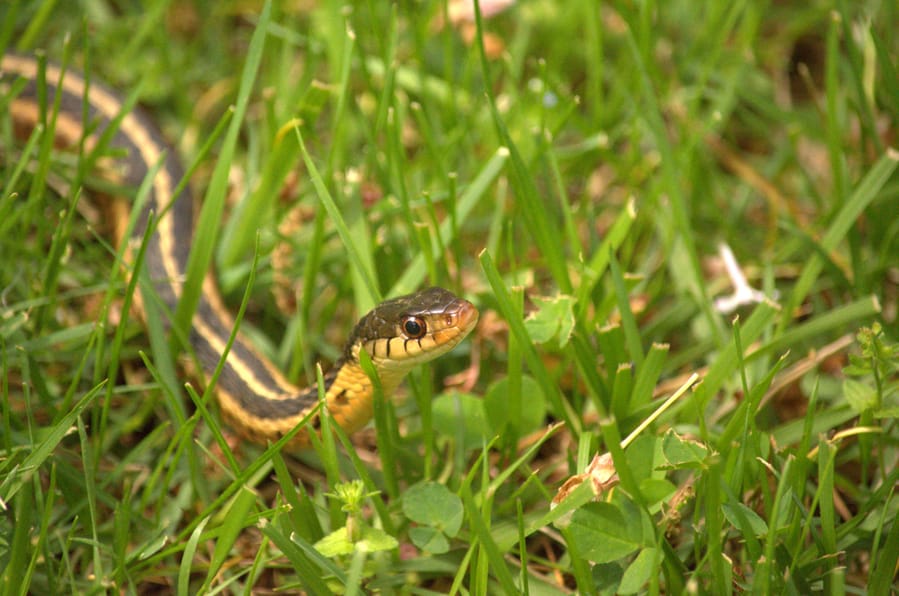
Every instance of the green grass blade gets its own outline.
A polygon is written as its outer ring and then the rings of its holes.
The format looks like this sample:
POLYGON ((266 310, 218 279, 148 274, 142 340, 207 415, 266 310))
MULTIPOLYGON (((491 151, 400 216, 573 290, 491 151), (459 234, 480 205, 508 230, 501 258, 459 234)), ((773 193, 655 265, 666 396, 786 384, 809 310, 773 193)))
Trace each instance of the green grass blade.
MULTIPOLYGON (((456 204, 456 209, 452 217, 447 219, 439 227, 439 237, 444 243, 449 244, 454 240, 456 231, 468 219, 474 208, 480 201, 484 200, 488 190, 502 170, 509 155, 508 151, 501 146, 491 157, 480 170, 478 174, 468 187, 463 191, 456 204)), ((387 295, 389 297, 411 293, 421 285, 426 276, 426 262, 423 254, 417 254, 408 265, 400 278, 391 288, 387 295)), ((437 238, 433 238, 431 250, 438 261, 444 255, 439 250, 437 238)))
POLYGON ((341 211, 332 197, 306 148, 300 129, 296 127, 295 132, 299 142, 301 153, 310 176, 319 198, 333 222, 350 258, 355 274, 361 278, 368 295, 364 296, 357 296, 357 305, 360 311, 367 311, 382 299, 374 273, 374 266, 370 257, 370 252, 359 245, 358 236, 353 235, 343 216, 341 211))
MULTIPOLYGON (((833 251, 844 238, 864 210, 878 195, 892 175, 899 163, 899 152, 890 148, 871 168, 834 217, 820 242, 821 252, 828 253, 833 251)), ((803 268, 791 294, 779 326, 781 331, 792 317, 795 310, 808 295, 820 273, 824 264, 820 256, 812 255, 803 268)))
POLYGON ((506 319, 522 350, 528 366, 557 415, 568 424, 571 429, 579 431, 580 427, 575 414, 571 411, 571 407, 563 398, 557 384, 553 382, 545 366, 537 354, 534 346, 520 316, 514 306, 508 289, 503 282, 489 253, 482 251, 480 258, 482 267, 495 296, 501 315, 506 319))
POLYGON ((198 592, 203 593, 208 591, 225 561, 229 557, 232 549, 238 537, 245 526, 250 513, 253 509, 257 498, 254 492, 243 486, 235 496, 224 517, 209 566, 206 578, 198 592))
POLYGON ((0 500, 7 502, 30 480, 35 472, 43 465, 66 435, 70 433, 80 415, 100 394, 106 383, 105 382, 96 386, 88 392, 63 416, 51 427, 44 434, 33 446, 31 451, 21 464, 17 474, 8 474, 0 484, 0 500))
POLYGON ((886 593, 895 588, 895 579, 894 571, 899 560, 899 523, 894 519, 890 520, 888 511, 894 511, 895 493, 892 489, 883 506, 883 514, 880 519, 878 533, 880 533, 880 528, 884 528, 888 525, 890 526, 884 539, 883 546, 877 558, 877 562, 872 571, 868 581, 867 587, 870 594, 886 593))
POLYGON ((211 265, 227 192, 228 177, 237 142, 261 60, 267 34, 271 12, 271 2, 266 0, 247 51, 247 58, 242 74, 233 118, 225 135, 222 146, 203 204, 195 231, 193 243, 186 271, 186 276, 178 306, 175 313, 174 326, 186 334, 200 298, 203 282, 211 265))

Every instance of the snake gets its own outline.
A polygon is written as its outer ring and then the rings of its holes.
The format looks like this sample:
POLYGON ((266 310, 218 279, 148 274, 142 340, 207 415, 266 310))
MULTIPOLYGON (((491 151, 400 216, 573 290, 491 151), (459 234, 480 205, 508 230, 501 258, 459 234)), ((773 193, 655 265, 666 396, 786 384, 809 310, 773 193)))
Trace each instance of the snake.
MULTIPOLYGON (((480 313, 472 303, 441 287, 432 287, 384 301, 362 317, 353 328, 337 361, 324 376, 324 405, 319 398, 318 384, 303 388, 291 382, 239 329, 228 351, 227 347, 236 323, 223 301, 211 272, 204 277, 201 297, 191 320, 189 342, 205 378, 210 379, 225 354, 214 389, 221 412, 235 431, 252 442, 274 442, 303 424, 290 441, 293 446, 308 447, 311 432, 321 432, 321 407, 349 434, 363 427, 373 416, 375 385, 360 363, 363 350, 369 355, 385 398, 393 394, 411 368, 445 354, 459 344, 476 326, 480 313)), ((56 147, 82 148, 86 154, 108 141, 103 153, 112 155, 113 164, 103 157, 102 174, 124 188, 139 188, 150 175, 149 192, 128 235, 129 210, 120 209, 113 216, 116 242, 139 246, 153 217, 158 216, 144 248, 143 265, 150 287, 170 314, 175 312, 182 293, 192 243, 194 206, 190 189, 178 187, 186 171, 156 125, 140 108, 127 109, 120 93, 93 78, 88 82, 79 71, 28 55, 3 54, 0 81, 17 137, 25 137, 39 124, 52 133, 56 147)), ((167 330, 171 328, 171 319, 164 317, 167 330)))

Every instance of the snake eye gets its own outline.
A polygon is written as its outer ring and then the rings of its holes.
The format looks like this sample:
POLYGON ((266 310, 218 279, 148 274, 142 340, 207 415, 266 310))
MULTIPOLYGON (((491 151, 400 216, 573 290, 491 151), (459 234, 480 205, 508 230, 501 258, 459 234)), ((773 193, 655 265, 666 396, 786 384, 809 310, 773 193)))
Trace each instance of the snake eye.
POLYGON ((402 326, 403 332, 411 339, 418 339, 424 336, 426 332, 426 323, 422 318, 414 316, 409 316, 403 321, 402 326))

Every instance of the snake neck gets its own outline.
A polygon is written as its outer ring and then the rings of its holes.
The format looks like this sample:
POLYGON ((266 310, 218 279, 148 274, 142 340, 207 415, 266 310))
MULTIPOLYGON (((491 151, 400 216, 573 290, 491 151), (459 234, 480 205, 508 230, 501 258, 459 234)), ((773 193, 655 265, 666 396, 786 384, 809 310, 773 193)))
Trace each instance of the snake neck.
MULTIPOLYGON (((256 442, 276 441, 292 430, 306 419, 308 430, 319 433, 322 425, 320 412, 316 408, 319 399, 317 385, 313 385, 296 394, 264 398, 249 392, 232 393, 220 384, 219 400, 230 425, 246 438, 256 442)), ((342 427, 348 435, 362 428, 373 416, 375 390, 370 379, 356 360, 338 362, 324 377, 325 405, 333 422, 342 427)), ((408 371, 388 371, 379 372, 381 395, 389 396, 396 390, 408 371)), ((299 448, 309 447, 309 431, 302 431, 294 436, 289 446, 299 448)))
MULTIPOLYGON (((369 377, 356 361, 348 361, 339 366, 334 383, 330 386, 326 396, 327 407, 333 419, 348 433, 354 432, 366 424, 372 417, 375 392, 369 377)), ((382 395, 391 395, 397 388, 405 376, 406 372, 382 371, 379 375, 382 395)))

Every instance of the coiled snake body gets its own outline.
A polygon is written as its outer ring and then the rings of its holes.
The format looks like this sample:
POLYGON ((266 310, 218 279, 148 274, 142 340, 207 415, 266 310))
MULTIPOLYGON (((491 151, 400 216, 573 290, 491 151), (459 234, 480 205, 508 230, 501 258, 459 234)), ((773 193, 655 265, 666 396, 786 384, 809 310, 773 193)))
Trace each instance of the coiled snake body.
MULTIPOLYGON (((83 138, 85 150, 90 151, 113 121, 120 118, 108 146, 125 157, 118 161, 112 175, 124 186, 136 188, 158 163, 150 194, 130 237, 140 240, 145 233, 151 212, 160 216, 146 247, 145 267, 153 288, 170 312, 174 312, 182 291, 193 232, 193 206, 187 192, 174 193, 185 172, 153 123, 137 109, 126 113, 119 95, 92 80, 87 95, 84 77, 70 70, 60 79, 60 67, 48 62, 44 72, 49 92, 48 105, 52 106, 55 92, 60 94, 60 109, 53 129, 58 145, 77 147, 83 138), (88 121, 97 126, 87 136, 82 122, 86 94, 88 121)), ((471 303, 441 288, 434 287, 381 303, 356 323, 340 359, 325 377, 326 406, 334 420, 348 432, 356 431, 372 417, 373 385, 358 362, 363 348, 371 357, 385 395, 391 394, 413 366, 440 356, 455 347, 475 327, 479 313, 471 303)), ((317 387, 300 388, 291 383, 239 333, 231 348, 217 382, 216 391, 222 411, 240 433, 254 441, 276 440, 308 416, 313 429, 320 423, 317 413, 309 416, 319 403, 317 387)), ((235 322, 224 306, 213 281, 208 275, 192 323, 190 342, 207 378, 212 374, 225 349, 235 322)), ((8 102, 14 123, 20 132, 43 122, 37 91, 38 62, 30 56, 4 55, 0 75, 6 89, 22 89, 8 102), (14 82, 25 79, 24 87, 14 82)), ((117 240, 126 242, 127 213, 116 217, 117 240)), ((294 444, 308 444, 308 429, 297 433, 294 444)))

